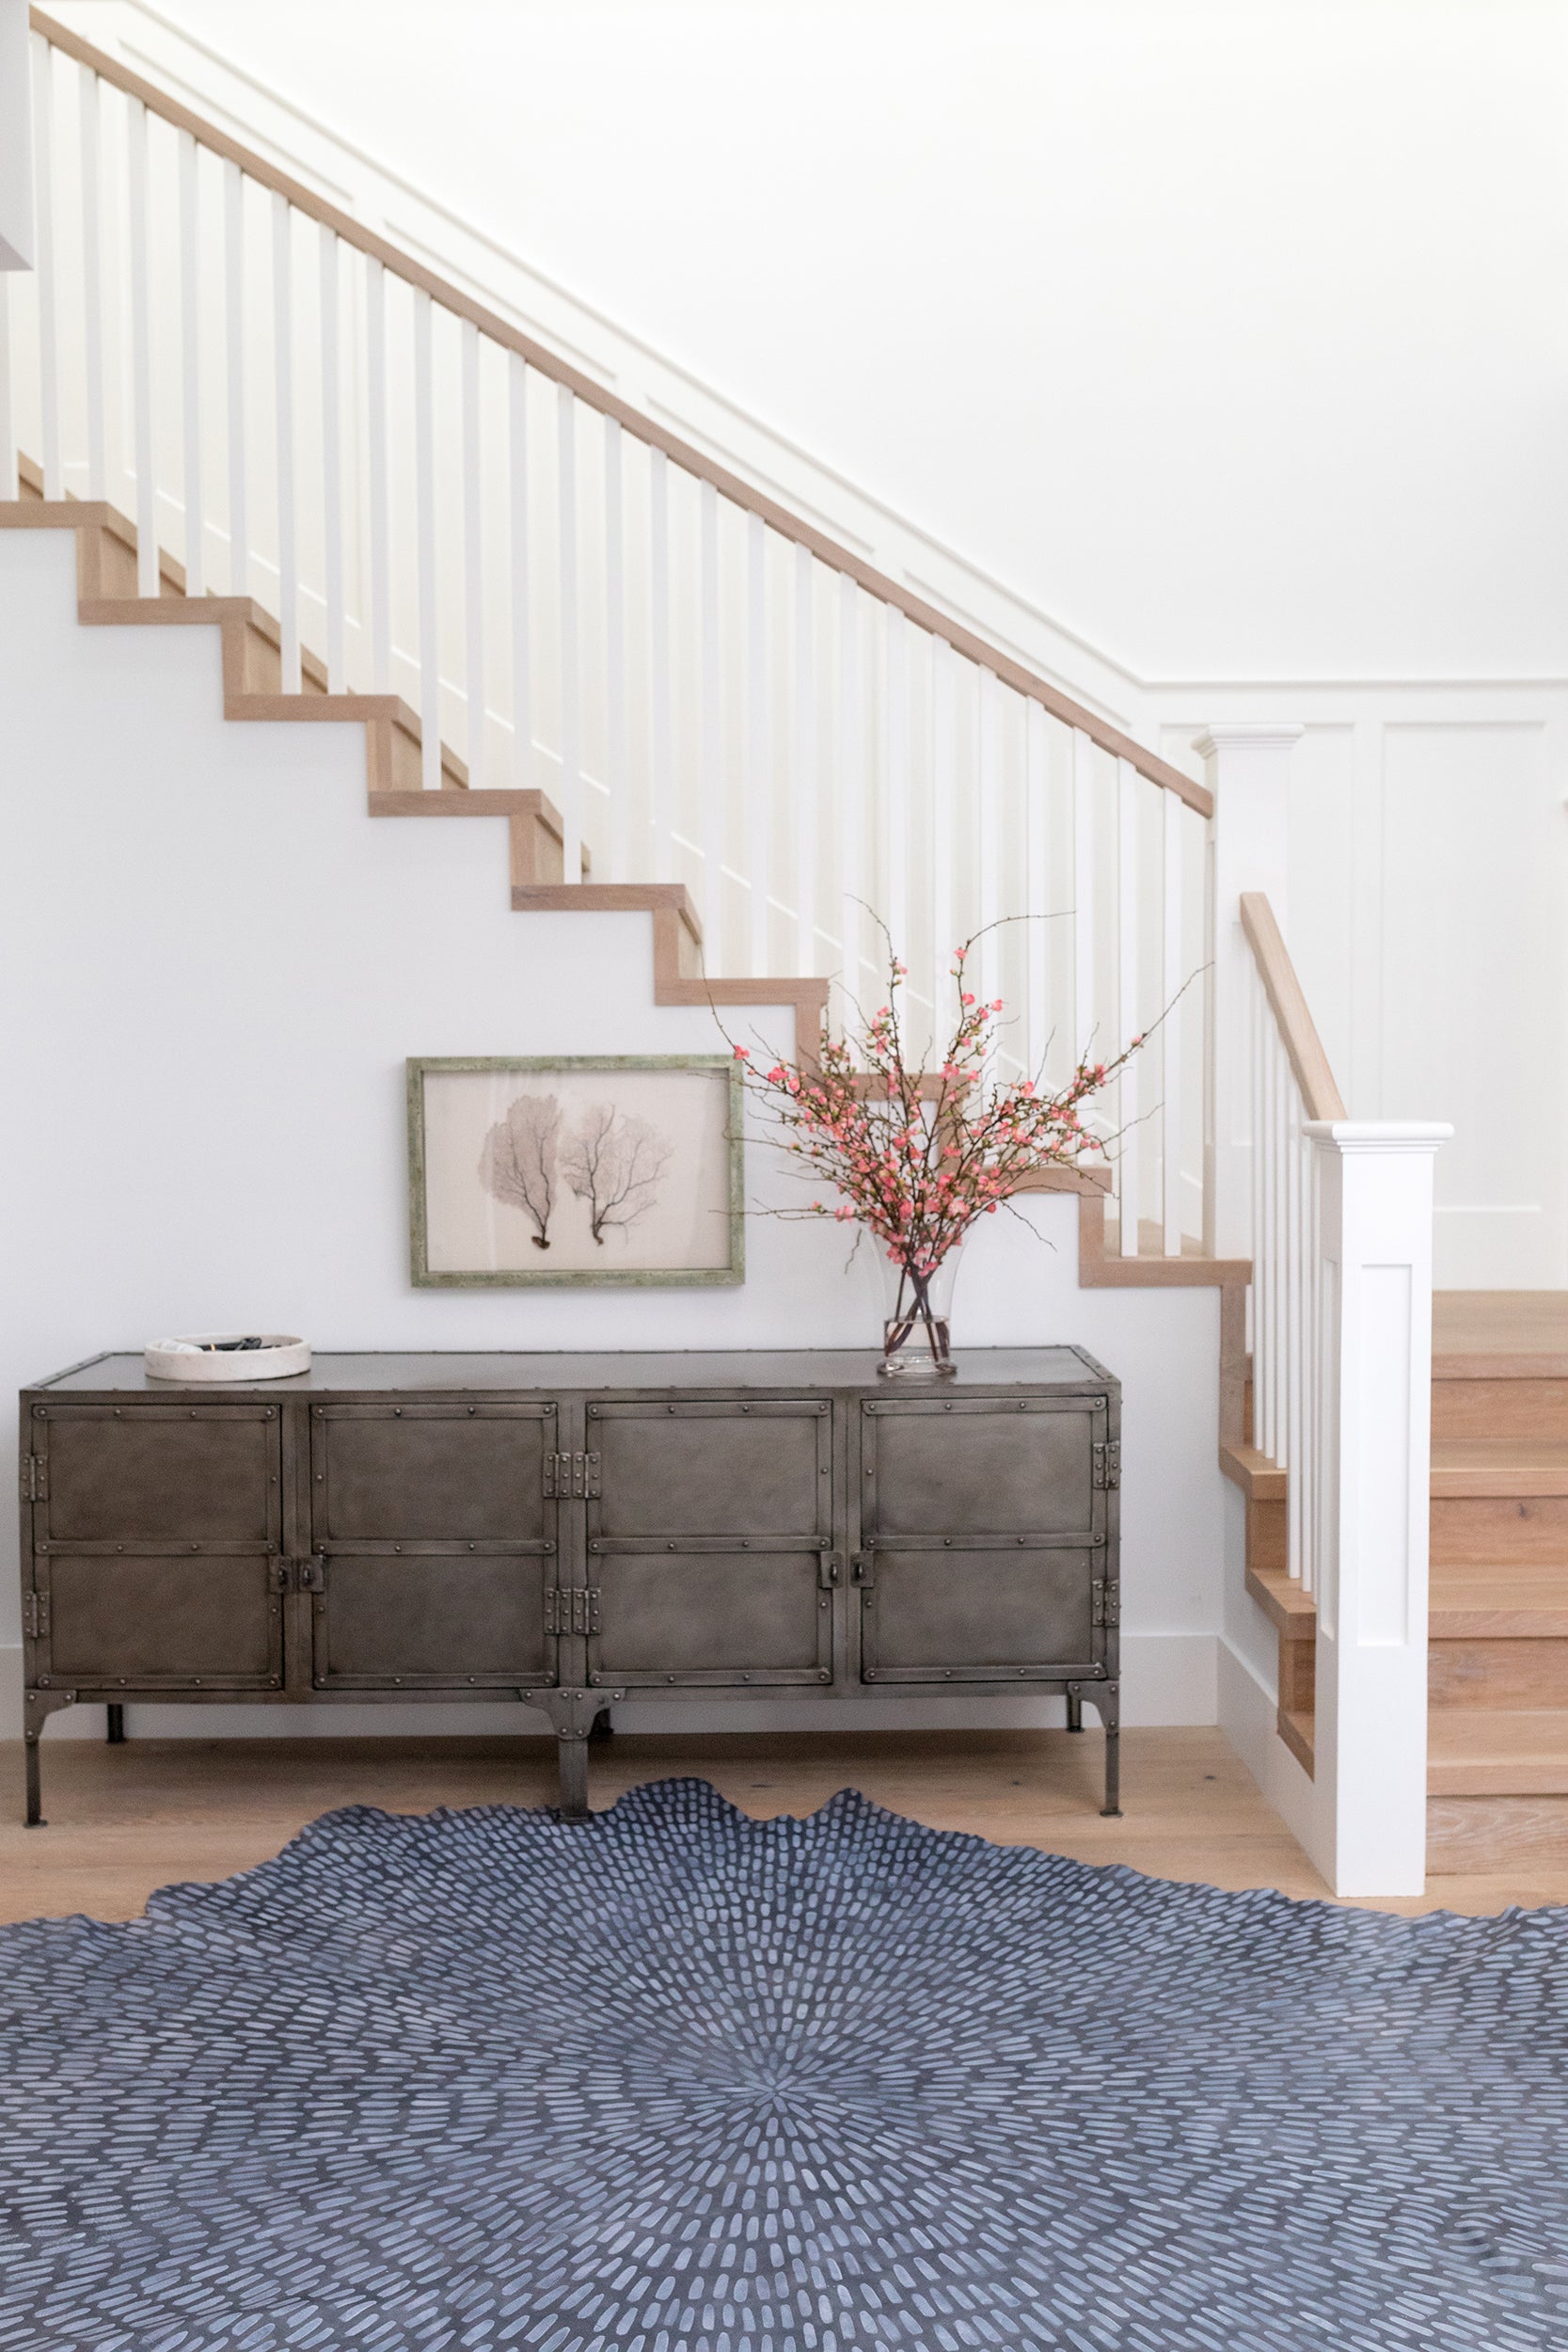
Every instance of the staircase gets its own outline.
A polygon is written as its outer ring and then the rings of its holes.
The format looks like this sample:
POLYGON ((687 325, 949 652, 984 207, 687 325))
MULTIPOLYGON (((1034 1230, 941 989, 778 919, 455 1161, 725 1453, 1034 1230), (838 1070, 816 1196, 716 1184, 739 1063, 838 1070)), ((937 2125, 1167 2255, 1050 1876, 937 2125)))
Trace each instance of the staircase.
POLYGON ((1434 1297, 1428 1788, 1429 1867, 1433 1872, 1480 1871, 1568 1857, 1568 1295, 1449 1293, 1434 1297))
MULTIPOLYGON (((1568 1294, 1536 1293, 1435 1293, 1433 1302, 1428 1677, 1427 1855, 1430 1873, 1487 1873, 1568 1859, 1568 1294)), ((1315 1766, 1316 1601, 1287 1565, 1288 1475, 1252 1444, 1252 1383, 1248 1376, 1243 1443, 1222 1450, 1223 1466, 1247 1495, 1247 1588, 1278 1633, 1278 1734, 1307 1772, 1315 1766)))

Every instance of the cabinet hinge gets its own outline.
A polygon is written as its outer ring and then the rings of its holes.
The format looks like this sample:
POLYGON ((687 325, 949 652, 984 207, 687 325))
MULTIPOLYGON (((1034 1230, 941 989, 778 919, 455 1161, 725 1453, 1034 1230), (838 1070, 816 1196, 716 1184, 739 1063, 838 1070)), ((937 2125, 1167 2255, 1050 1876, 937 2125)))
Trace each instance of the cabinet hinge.
POLYGON ((1096 1442, 1093 1448, 1093 1486, 1096 1490, 1117 1489, 1120 1482, 1120 1441, 1096 1442))
POLYGON ((557 1635, 587 1635, 598 1633, 601 1629, 600 1588, 552 1588, 546 1594, 546 1631, 557 1635))
POLYGON ((45 1637, 49 1631, 49 1596, 43 1592, 30 1590, 24 1596, 24 1630, 29 1638, 36 1640, 45 1637))
POLYGON ((546 1498, 597 1500, 600 1494, 600 1456, 598 1452, 546 1452, 544 1455, 544 1493, 546 1498))
POLYGON ((1093 1623, 1096 1627, 1114 1628, 1119 1626, 1120 1616, 1119 1583, 1113 1580, 1095 1579, 1092 1583, 1093 1604, 1093 1623))
POLYGON ((36 1502, 48 1500, 47 1463, 43 1458, 30 1453, 23 1457, 21 1468, 20 1494, 22 1502, 36 1502))

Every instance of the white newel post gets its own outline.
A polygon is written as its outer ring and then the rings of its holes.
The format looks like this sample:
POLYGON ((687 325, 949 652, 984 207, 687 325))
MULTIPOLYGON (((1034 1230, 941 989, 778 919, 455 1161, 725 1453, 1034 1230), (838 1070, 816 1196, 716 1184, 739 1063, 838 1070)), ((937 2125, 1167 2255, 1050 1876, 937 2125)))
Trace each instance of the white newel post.
POLYGON ((1317 1639, 1313 1860, 1340 1896, 1420 1894, 1425 1875, 1433 1159, 1452 1127, 1427 1122, 1310 1122, 1319 1179, 1318 1448, 1317 1639))
POLYGON ((1263 892, 1288 939, 1288 794, 1291 751, 1305 730, 1293 723, 1217 723, 1194 739, 1215 800, 1209 838, 1209 924, 1212 962, 1205 1118, 1205 1250, 1212 1256, 1251 1256, 1251 1148, 1247 1018, 1249 949, 1242 930, 1238 899, 1246 891, 1263 892))

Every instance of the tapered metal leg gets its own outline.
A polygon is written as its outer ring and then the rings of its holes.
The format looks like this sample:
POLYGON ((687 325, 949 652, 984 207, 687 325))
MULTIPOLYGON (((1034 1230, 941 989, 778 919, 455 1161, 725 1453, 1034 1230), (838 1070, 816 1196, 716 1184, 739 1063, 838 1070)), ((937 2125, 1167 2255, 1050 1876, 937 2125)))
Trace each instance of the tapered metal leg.
POLYGON ((1101 1809, 1104 1817, 1119 1817, 1121 1810, 1119 1804, 1119 1727, 1114 1721, 1107 1724, 1105 1733, 1105 1802, 1101 1809))
POLYGON ((39 1743, 49 1714, 75 1703, 75 1690, 34 1688, 24 1690, 24 1711, 25 1793, 24 1821, 27 1826, 44 1826, 40 1802, 40 1761, 39 1743))
POLYGON ((561 1818, 567 1822, 586 1821, 592 1818, 588 1798, 588 1768, 587 1740, 585 1737, 562 1736, 558 1741, 561 1818))
POLYGON ((110 1744, 119 1744, 124 1742, 126 1738, 123 1703, 108 1702, 106 1706, 106 1741, 110 1744))
POLYGON ((1067 1696, 1067 1729, 1071 1733, 1082 1733, 1084 1728, 1082 1698, 1070 1693, 1067 1696))

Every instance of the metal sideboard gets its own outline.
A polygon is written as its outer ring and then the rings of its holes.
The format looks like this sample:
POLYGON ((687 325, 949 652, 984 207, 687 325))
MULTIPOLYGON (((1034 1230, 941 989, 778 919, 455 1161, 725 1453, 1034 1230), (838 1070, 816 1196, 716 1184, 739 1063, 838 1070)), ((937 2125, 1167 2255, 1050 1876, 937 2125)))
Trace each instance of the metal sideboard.
POLYGON ((603 1709, 632 1693, 691 1689, 836 1696, 942 1685, 973 1692, 1064 1692, 1074 1730, 1087 1697, 1105 1725, 1105 1812, 1117 1811, 1120 1393, 1115 1378, 1080 1348, 965 1351, 952 1381, 904 1386, 878 1378, 872 1355, 819 1353, 325 1355, 295 1379, 213 1388, 150 1379, 138 1356, 103 1355, 24 1390, 21 1406, 22 1568, 28 1822, 40 1821, 39 1739, 48 1714, 78 1701, 107 1702, 114 1738, 126 1700, 305 1703, 520 1698, 545 1711, 558 1734, 562 1814, 588 1819, 586 1740, 603 1709))

